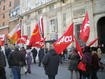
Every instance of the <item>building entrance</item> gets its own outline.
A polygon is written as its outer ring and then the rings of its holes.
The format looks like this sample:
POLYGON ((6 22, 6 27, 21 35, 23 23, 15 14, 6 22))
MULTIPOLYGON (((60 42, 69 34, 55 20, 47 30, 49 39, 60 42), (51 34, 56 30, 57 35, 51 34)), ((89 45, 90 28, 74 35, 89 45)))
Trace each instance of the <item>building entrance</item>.
POLYGON ((97 29, 99 40, 98 41, 98 45, 103 46, 105 50, 105 17, 103 17, 99 19, 97 25, 97 29))

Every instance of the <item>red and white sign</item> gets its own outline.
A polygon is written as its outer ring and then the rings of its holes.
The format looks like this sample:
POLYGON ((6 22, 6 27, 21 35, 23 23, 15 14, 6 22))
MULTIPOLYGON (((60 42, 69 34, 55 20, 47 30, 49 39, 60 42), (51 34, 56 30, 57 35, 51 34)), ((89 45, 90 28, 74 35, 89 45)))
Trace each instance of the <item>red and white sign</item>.
POLYGON ((90 26, 89 21, 88 12, 86 12, 86 14, 81 27, 80 30, 80 36, 79 36, 82 41, 86 43, 88 40, 90 33, 90 26))
POLYGON ((74 24, 71 24, 67 31, 61 36, 63 37, 60 37, 56 42, 55 41, 53 45, 54 47, 54 48, 58 54, 61 54, 64 49, 66 49, 66 47, 70 45, 72 43, 73 39, 73 30, 74 24))

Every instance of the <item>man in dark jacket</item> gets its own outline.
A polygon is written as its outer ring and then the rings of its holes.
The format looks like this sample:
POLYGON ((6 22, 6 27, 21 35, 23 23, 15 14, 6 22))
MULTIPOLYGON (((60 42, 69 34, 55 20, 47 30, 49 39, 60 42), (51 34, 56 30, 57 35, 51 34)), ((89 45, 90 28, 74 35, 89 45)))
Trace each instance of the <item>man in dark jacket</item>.
POLYGON ((44 56, 44 49, 41 47, 39 51, 38 57, 39 59, 39 66, 41 66, 42 60, 44 56))
POLYGON ((36 64, 36 61, 37 51, 34 47, 31 51, 33 55, 33 59, 35 64, 36 64))
POLYGON ((6 79, 6 75, 5 70, 6 63, 5 56, 2 50, 1 51, 1 46, 0 48, 0 79, 6 79))
POLYGON ((25 59, 22 53, 20 53, 19 49, 16 47, 14 51, 10 54, 9 59, 9 63, 10 67, 12 70, 13 75, 14 79, 21 79, 21 73, 20 75, 21 66, 23 66, 25 61, 25 59))
POLYGON ((8 59, 11 52, 11 50, 8 46, 8 44, 5 44, 5 54, 8 62, 8 59))
POLYGON ((46 55, 45 55, 43 59, 43 63, 46 75, 48 75, 48 79, 55 79, 55 75, 56 76, 58 72, 59 60, 59 55, 57 54, 53 48, 52 47, 46 55))

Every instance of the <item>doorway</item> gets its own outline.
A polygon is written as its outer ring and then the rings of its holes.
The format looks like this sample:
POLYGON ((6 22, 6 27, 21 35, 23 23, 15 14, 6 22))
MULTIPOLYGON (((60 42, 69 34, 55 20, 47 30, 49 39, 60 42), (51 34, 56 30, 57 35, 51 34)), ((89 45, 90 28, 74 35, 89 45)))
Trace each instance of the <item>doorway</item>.
POLYGON ((97 25, 97 29, 99 40, 98 41, 98 45, 103 46, 105 49, 105 17, 102 17, 98 20, 97 25))

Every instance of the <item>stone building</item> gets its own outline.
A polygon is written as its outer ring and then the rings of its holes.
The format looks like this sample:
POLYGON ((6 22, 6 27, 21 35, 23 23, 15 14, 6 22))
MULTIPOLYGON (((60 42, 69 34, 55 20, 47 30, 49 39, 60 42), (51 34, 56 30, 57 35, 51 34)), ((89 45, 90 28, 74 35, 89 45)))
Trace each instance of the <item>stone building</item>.
POLYGON ((19 4, 20 3, 19 0, 0 0, 0 34, 6 34, 14 27, 11 28, 9 25, 9 24, 11 17, 18 15, 16 14, 18 13, 13 11, 16 7, 18 10, 18 7, 17 7, 19 4))
MULTIPOLYGON (((105 0, 30 0, 32 1, 26 0, 21 0, 20 3, 20 14, 22 17, 22 34, 29 35, 27 36, 31 36, 32 31, 35 26, 35 22, 36 24, 39 20, 40 16, 43 16, 44 22, 44 24, 45 36, 47 40, 51 40, 56 39, 62 35, 70 25, 70 24, 74 22, 75 26, 74 31, 75 29, 74 34, 75 34, 77 39, 81 42, 79 39, 79 37, 80 27, 84 18, 86 10, 88 13, 90 21, 90 27, 91 31, 90 36, 88 42, 88 43, 93 40, 97 37, 99 37, 99 42, 100 44, 104 43, 105 37, 104 38, 105 32, 104 33, 105 19, 105 0), (101 8, 102 7, 104 8, 101 8)), ((98 43, 94 44, 97 45, 97 44, 98 43)))

